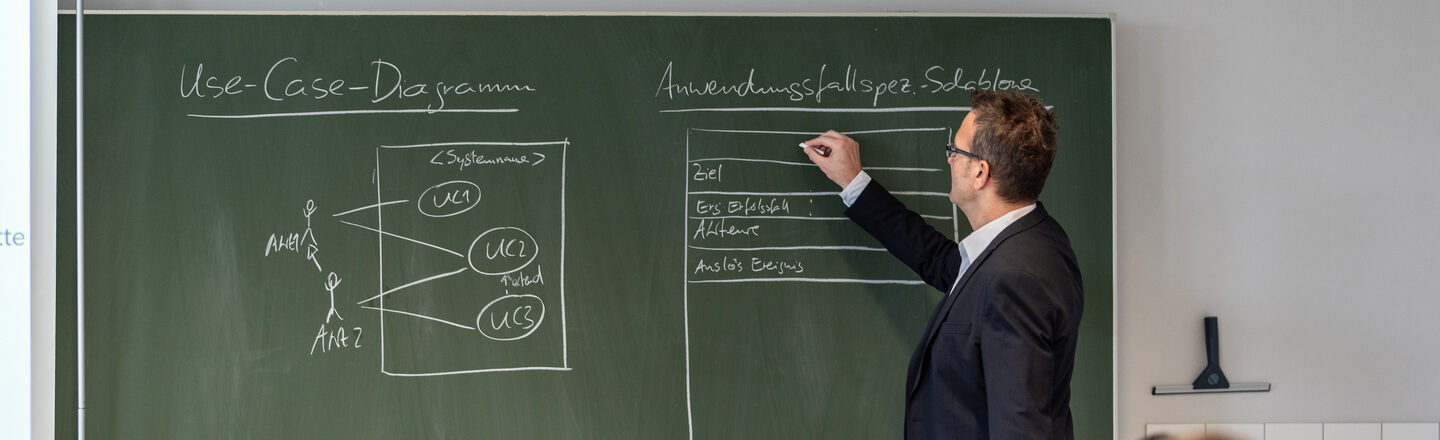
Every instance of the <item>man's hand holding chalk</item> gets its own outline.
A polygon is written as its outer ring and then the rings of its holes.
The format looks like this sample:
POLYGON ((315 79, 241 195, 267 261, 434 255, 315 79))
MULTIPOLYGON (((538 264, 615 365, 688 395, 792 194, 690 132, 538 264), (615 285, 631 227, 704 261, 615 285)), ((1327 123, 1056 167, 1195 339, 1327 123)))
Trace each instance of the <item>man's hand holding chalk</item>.
MULTIPOLYGON (((828 156, 829 152, 829 149, 823 146, 812 147, 816 150, 816 152, 822 156, 828 156)), ((798 146, 803 149, 809 148, 813 148, 802 142, 798 146)))
POLYGON ((800 144, 802 150, 825 174, 831 180, 844 189, 862 169, 858 155, 858 143, 851 138, 841 133, 831 130, 818 137, 800 144))

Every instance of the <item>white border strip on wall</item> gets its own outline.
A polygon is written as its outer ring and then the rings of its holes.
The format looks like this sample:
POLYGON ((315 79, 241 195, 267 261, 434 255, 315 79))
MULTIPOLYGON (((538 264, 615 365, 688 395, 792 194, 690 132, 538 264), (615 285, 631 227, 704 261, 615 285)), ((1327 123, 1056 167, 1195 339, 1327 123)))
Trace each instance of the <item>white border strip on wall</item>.
POLYGON ((31 142, 29 146, 31 157, 31 216, 30 229, 33 233, 31 252, 31 344, 32 380, 30 389, 31 413, 31 440, 54 439, 55 427, 57 332, 56 276, 57 182, 57 92, 59 88, 58 62, 59 58, 57 6, 55 0, 35 0, 30 3, 30 88, 31 142))

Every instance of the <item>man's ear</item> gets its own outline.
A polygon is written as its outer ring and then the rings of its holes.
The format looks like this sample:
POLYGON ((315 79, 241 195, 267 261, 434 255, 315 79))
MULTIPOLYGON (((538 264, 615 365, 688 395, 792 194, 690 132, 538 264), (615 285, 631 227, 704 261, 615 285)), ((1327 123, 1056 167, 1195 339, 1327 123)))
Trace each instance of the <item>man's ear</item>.
POLYGON ((971 176, 972 183, 976 189, 980 189, 986 186, 990 181, 990 169, 988 161, 978 160, 973 173, 971 176))

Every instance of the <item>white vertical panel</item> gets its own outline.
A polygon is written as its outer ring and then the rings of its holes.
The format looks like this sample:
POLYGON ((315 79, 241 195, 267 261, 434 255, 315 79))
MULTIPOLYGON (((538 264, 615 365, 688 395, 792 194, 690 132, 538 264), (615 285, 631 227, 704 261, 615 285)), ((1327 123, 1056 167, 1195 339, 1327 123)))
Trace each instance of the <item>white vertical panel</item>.
POLYGON ((1277 424, 1265 424, 1265 440, 1323 440, 1323 424, 1319 423, 1281 423, 1277 424))
POLYGON ((1382 426, 1382 440, 1440 440, 1440 423, 1384 423, 1382 426))
POLYGON ((1177 437, 1183 437, 1200 436, 1204 434, 1206 426, 1203 424, 1148 424, 1146 427, 1146 437, 1159 434, 1166 434, 1177 437))
POLYGON ((56 0, 31 0, 30 23, 30 169, 30 226, 31 284, 31 435, 33 440, 46 440, 55 438, 56 307, 55 296, 56 275, 55 258, 56 216, 57 126, 58 56, 58 18, 56 14, 56 0))
POLYGON ((30 70, 27 65, 30 58, 30 3, 23 1, 0 2, 0 57, 9 67, 0 70, 0 373, 0 417, 0 438, 25 439, 31 437, 31 331, 30 234, 30 70))
POLYGON ((1377 423, 1326 423, 1324 426, 1324 440, 1382 440, 1381 435, 1381 424, 1377 423))
POLYGON ((1220 436, 1232 440, 1266 440, 1265 433, 1265 424, 1210 424, 1206 425, 1206 434, 1210 436, 1220 436))

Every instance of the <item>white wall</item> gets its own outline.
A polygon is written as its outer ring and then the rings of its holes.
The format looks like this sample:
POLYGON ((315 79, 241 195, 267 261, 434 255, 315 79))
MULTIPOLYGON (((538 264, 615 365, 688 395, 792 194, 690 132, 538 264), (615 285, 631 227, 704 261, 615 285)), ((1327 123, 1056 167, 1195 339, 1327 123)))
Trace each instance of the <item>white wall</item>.
MULTIPOLYGON (((30 159, 30 71, 26 69, 2 69, 0 73, 0 305, 0 371, 5 372, 0 377, 0 437, 22 438, 31 436, 30 422, 31 348, 31 252, 34 237, 29 208, 31 198, 30 159)), ((29 4, 16 2, 0 4, 0 59, 12 60, 29 58, 31 54, 29 4)))
POLYGON ((482 5, 456 0, 376 1, 90 0, 87 9, 400 10, 755 12, 848 12, 1117 13, 1117 29, 1118 385, 1119 440, 1140 439, 1148 422, 1435 421, 1440 418, 1440 381, 1433 378, 1440 356, 1440 228, 1430 223, 1440 216, 1435 165, 1440 162, 1440 58, 1433 47, 1440 42, 1440 1, 1248 1, 1060 0, 1020 2, 989 0, 961 3, 939 0, 875 3, 863 1, 733 0, 724 3, 696 1, 491 0, 482 5), (1201 316, 1220 315, 1223 366, 1232 381, 1270 381, 1275 387, 1271 393, 1159 397, 1148 395, 1152 385, 1189 383, 1203 366, 1201 316))

